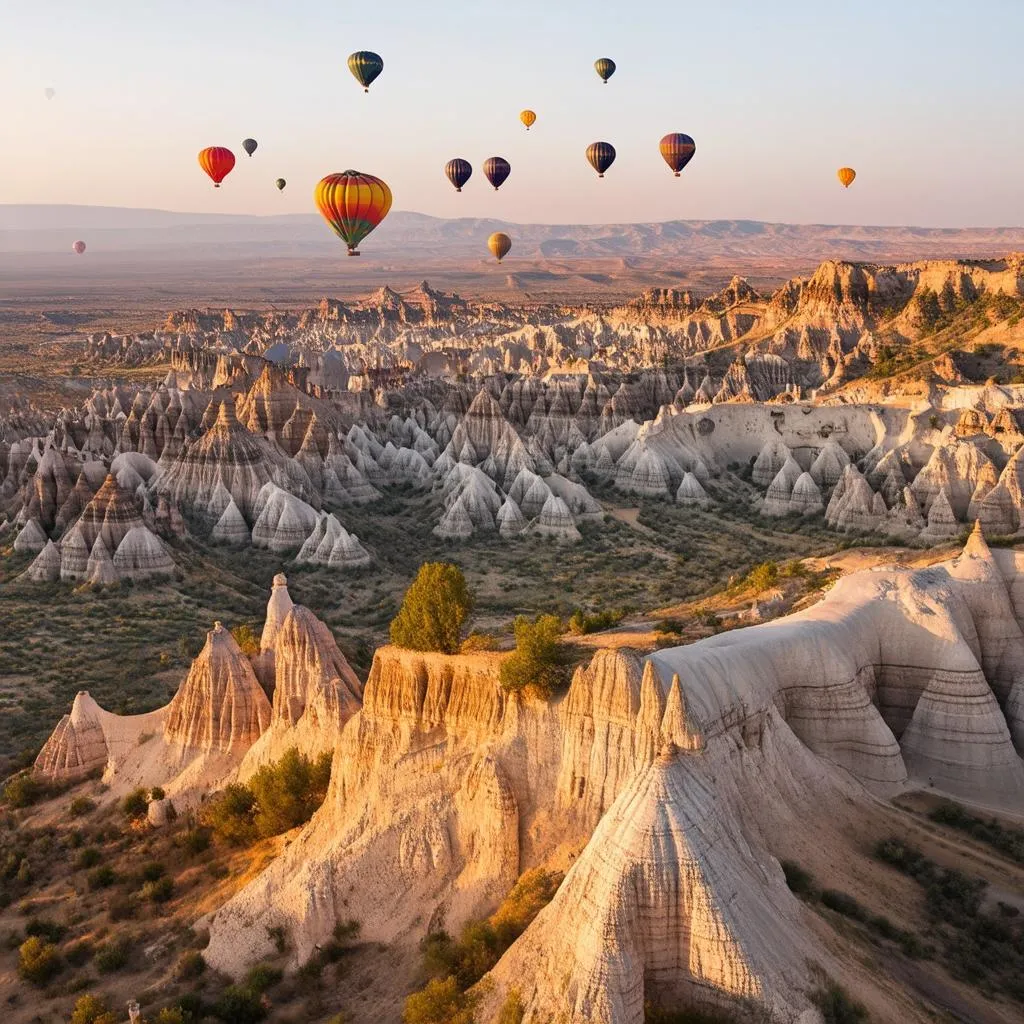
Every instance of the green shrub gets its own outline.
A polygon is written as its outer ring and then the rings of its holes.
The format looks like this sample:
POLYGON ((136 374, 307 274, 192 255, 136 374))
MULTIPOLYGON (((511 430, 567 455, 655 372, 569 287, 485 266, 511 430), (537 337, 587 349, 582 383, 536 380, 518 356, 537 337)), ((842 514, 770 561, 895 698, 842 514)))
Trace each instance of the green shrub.
POLYGON ((123 938, 116 938, 98 947, 94 955, 93 963, 100 973, 112 973, 121 969, 129 962, 130 948, 128 941, 123 938))
POLYGON ((96 808, 96 803, 86 796, 78 796, 71 801, 69 808, 69 812, 72 817, 78 817, 89 813, 96 808))
POLYGON ((142 882, 149 882, 158 880, 166 874, 166 869, 162 863, 155 861, 150 861, 143 865, 139 873, 139 877, 142 882))
POLYGON ((33 935, 19 946, 18 974, 25 980, 37 986, 46 985, 62 968, 63 964, 56 945, 33 935))
POLYGON ((327 752, 312 760, 291 747, 276 763, 260 767, 247 786, 239 784, 229 785, 220 796, 211 802, 204 813, 204 821, 219 838, 237 845, 249 843, 258 838, 281 834, 305 823, 323 802, 330 781, 332 754, 327 752))
POLYGON ((142 897, 151 902, 159 904, 166 903, 174 896, 174 882, 170 877, 164 876, 152 881, 146 882, 142 889, 142 897))
POLYGON ((410 995, 405 1001, 402 1017, 403 1024, 473 1024, 473 1001, 465 992, 461 991, 455 977, 450 977, 443 979, 432 979, 422 991, 410 995))
POLYGON ((825 1024, 861 1024, 869 1019, 868 1012, 862 1005, 851 998, 840 985, 834 982, 830 982, 810 994, 811 999, 821 1012, 825 1024))
POLYGON ((835 890, 824 890, 820 896, 822 904, 832 910, 842 915, 862 922, 867 916, 864 910, 855 898, 843 892, 835 890))
POLYGON ((284 973, 278 968, 270 964, 262 963, 253 966, 246 975, 245 987, 254 993, 261 994, 281 981, 284 973))
POLYGON ((782 861, 781 866, 784 872, 787 885, 792 892, 799 896, 812 896, 815 891, 813 878, 810 873, 792 861, 782 861))
POLYGON ((148 794, 145 788, 137 788, 123 798, 120 804, 120 808, 123 814, 130 819, 135 820, 145 817, 148 809, 148 794))
POLYGON ((532 621, 523 616, 517 617, 514 624, 516 651, 501 664, 500 681, 505 691, 516 692, 531 686, 544 697, 549 697, 567 687, 570 678, 569 655, 561 640, 562 625, 557 616, 542 614, 532 621))
POLYGON ((197 950, 187 950, 181 954, 176 964, 175 971, 175 977, 184 980, 188 980, 196 978, 203 974, 207 965, 201 952, 197 950))
POLYGON ((453 654, 459 652, 462 628, 472 609, 473 602, 461 570, 451 563, 424 563, 406 592, 400 610, 390 626, 391 642, 398 647, 421 651, 432 651, 453 654))
POLYGON ((41 918, 32 918, 26 923, 25 930, 26 937, 38 937, 54 943, 59 942, 67 932, 67 926, 41 918))
POLYGON ((158 786, 151 788, 148 798, 152 801, 157 801, 164 800, 166 795, 164 789, 158 786))
POLYGON ((70 1018, 70 1024, 118 1024, 118 1017, 109 1010, 104 1002, 97 996, 88 994, 80 997, 76 1002, 70 1018))
POLYGON ((325 799, 331 775, 332 754, 328 751, 312 761, 295 748, 290 748, 274 765, 263 765, 249 783, 256 800, 255 826, 258 834, 263 837, 273 836, 295 828, 309 820, 325 799))
POLYGON ((88 872, 87 883, 90 890, 94 891, 108 887, 114 884, 117 880, 117 876, 113 868, 109 865, 101 865, 88 872))
POLYGON ((44 794, 44 788, 30 772, 26 771, 15 776, 6 782, 3 792, 5 802, 12 808, 25 808, 36 802, 44 794))
POLYGON ((773 561, 766 561, 754 567, 747 575, 746 581, 749 586, 759 592, 766 590, 776 585, 779 578, 779 568, 777 563, 773 561))
POLYGON ((155 1024, 189 1024, 197 1018, 192 1014, 187 1012, 179 1005, 177 1006, 165 1007, 160 1010, 155 1019, 155 1024))
POLYGON ((225 1024, 255 1024, 267 1015, 259 995, 241 986, 233 985, 225 989, 212 1008, 212 1015, 225 1024))
POLYGON ((585 635, 606 630, 618 625, 622 620, 624 616, 621 611, 613 610, 606 610, 589 614, 581 609, 576 609, 569 620, 569 630, 578 635, 585 635))
POLYGON ((67 963, 75 967, 82 966, 90 960, 93 954, 93 946, 87 941, 83 940, 72 944, 65 949, 64 953, 64 957, 67 963))
POLYGON ((211 832, 209 828, 203 827, 196 827, 186 831, 180 838, 180 844, 188 855, 195 856, 208 850, 211 843, 211 832))
POLYGON ((1024 863, 1024 829, 1007 827, 994 818, 984 819, 971 814, 963 807, 950 801, 945 801, 928 814, 931 820, 957 829, 988 845, 1018 863, 1024 863))

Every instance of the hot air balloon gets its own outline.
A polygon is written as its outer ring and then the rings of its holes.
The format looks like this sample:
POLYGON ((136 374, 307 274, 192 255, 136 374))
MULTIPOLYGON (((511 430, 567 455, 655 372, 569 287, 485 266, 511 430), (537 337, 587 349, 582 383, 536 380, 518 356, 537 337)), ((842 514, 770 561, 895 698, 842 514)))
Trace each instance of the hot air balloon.
POLYGON ((52 100, 55 96, 55 91, 52 87, 48 87, 44 89, 44 94, 47 100, 52 100))
POLYGON ((498 263, 501 263, 503 258, 507 255, 512 246, 511 238, 506 234, 502 232, 496 232, 489 237, 487 244, 489 249, 496 259, 498 263))
POLYGON ((242 141, 242 147, 251 158, 258 146, 256 139, 248 138, 242 141))
POLYGON ((670 133, 662 138, 659 145, 661 155, 676 177, 679 177, 681 172, 690 161, 695 153, 695 142, 691 137, 683 133, 670 133))
POLYGON ((856 172, 853 168, 847 167, 842 167, 837 172, 837 176, 844 188, 848 188, 853 182, 856 176, 856 172))
POLYGON ((520 119, 528 131, 536 121, 538 117, 534 111, 527 109, 520 112, 520 119))
POLYGON ((383 69, 383 60, 378 54, 368 51, 358 51, 348 56, 348 67, 355 78, 364 88, 364 92, 368 92, 371 84, 381 73, 383 69))
POLYGON ((604 172, 613 164, 616 157, 616 152, 613 146, 606 142, 596 142, 587 147, 586 153, 587 159, 598 173, 599 178, 604 178, 604 172))
POLYGON ((83 254, 86 250, 86 244, 83 240, 78 240, 74 242, 72 247, 74 252, 79 255, 83 254))
POLYGON ((235 156, 228 148, 214 146, 203 149, 198 156, 198 160, 201 167, 213 181, 215 187, 219 187, 223 180, 235 165, 235 156))
POLYGON ((358 256, 360 251, 356 247, 386 216, 392 206, 392 193, 387 184, 379 178, 351 170, 325 176, 316 186, 314 199, 322 215, 334 231, 348 245, 348 256, 358 256))
POLYGON ((597 60, 594 65, 596 72, 605 84, 616 71, 616 64, 611 58, 603 57, 597 60))
POLYGON ((454 158, 447 163, 445 169, 446 176, 455 188, 456 192, 461 192, 463 187, 472 175, 472 168, 468 161, 461 158, 454 158))
POLYGON ((493 187, 497 191, 509 176, 511 169, 510 165, 507 160, 501 157, 491 157, 486 160, 483 165, 483 170, 485 175, 493 187))
POLYGON ((278 178, 275 182, 276 187, 279 191, 283 191, 286 186, 286 180, 282 178, 278 178))

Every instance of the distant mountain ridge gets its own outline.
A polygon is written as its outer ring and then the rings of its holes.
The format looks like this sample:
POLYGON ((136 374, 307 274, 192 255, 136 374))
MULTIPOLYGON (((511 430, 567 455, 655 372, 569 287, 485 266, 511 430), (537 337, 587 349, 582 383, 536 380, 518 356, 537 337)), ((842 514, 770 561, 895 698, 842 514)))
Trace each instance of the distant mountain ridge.
MULTIPOLYGON (((447 219, 398 210, 385 221, 366 246, 379 258, 413 253, 441 258, 480 257, 483 240, 491 231, 506 230, 514 237, 516 256, 536 259, 765 257, 806 258, 815 262, 825 258, 906 260, 930 257, 975 257, 996 255, 1024 247, 1024 227, 986 228, 940 228, 786 224, 741 220, 697 220, 612 224, 518 224, 492 219, 469 218, 447 219)), ((0 204, 0 253, 64 251, 70 235, 88 233, 91 251, 131 252, 158 249, 166 256, 182 257, 195 245, 241 247, 255 255, 335 253, 338 244, 316 214, 257 215, 193 213, 131 208, 33 204, 0 204)))

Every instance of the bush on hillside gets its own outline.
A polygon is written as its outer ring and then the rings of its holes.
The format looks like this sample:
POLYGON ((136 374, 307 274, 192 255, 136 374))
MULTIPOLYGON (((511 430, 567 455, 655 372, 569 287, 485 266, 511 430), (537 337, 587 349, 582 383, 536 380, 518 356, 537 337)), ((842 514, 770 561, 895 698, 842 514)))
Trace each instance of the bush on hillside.
POLYGON ((109 1010, 103 1000, 96 996, 88 994, 80 997, 76 1002, 70 1018, 70 1024, 117 1024, 117 1016, 109 1010))
POLYGON ((397 646, 411 650, 440 652, 450 654, 458 653, 463 625, 471 612, 473 603, 462 571, 456 566, 449 563, 424 563, 405 595, 401 607, 390 627, 391 642, 397 646))
POLYGON ((531 686, 547 698, 567 687, 570 678, 569 655, 561 640, 562 623, 555 615, 540 615, 532 621, 523 616, 517 617, 514 624, 516 647, 515 652, 501 664, 500 678, 503 688, 508 691, 519 691, 531 686))
POLYGON ((204 822, 220 839, 236 845, 243 845, 258 839, 280 834, 305 823, 325 799, 331 772, 332 753, 327 752, 312 760, 291 747, 275 764, 262 766, 248 785, 231 784, 209 804, 204 813, 204 822))
POLYGON ((45 985, 62 969, 62 962, 56 946, 37 936, 31 936, 19 948, 18 974, 25 980, 37 986, 45 985))
POLYGON ((249 624, 242 624, 231 629, 231 634, 241 650, 243 654, 249 657, 254 657, 260 653, 260 638, 249 624))
POLYGON ((462 992, 454 976, 443 979, 432 979, 422 991, 410 995, 405 1001, 402 1018, 404 1024, 474 1024, 473 1001, 466 993, 462 992))

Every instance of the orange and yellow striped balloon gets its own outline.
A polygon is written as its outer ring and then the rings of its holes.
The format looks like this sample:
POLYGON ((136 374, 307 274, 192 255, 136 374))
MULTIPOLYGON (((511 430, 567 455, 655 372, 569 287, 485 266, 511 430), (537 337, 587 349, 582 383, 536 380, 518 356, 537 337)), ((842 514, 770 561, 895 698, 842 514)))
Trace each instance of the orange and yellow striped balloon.
POLYGON ((528 131, 537 119, 537 115, 533 110, 525 109, 520 114, 520 119, 528 131))
POLYGON ((314 198, 320 213, 335 232, 346 244, 350 256, 360 255, 357 247, 362 240, 383 221, 392 206, 392 194, 388 185, 377 177, 350 170, 325 176, 316 186, 314 198))
POLYGON ((235 156, 228 148, 215 146, 204 148, 198 155, 198 161, 202 169, 213 181, 215 187, 219 187, 222 181, 235 165, 235 156))
POLYGON ((844 188, 848 188, 853 182, 856 177, 856 172, 853 168, 847 167, 842 167, 837 172, 837 176, 844 188))

